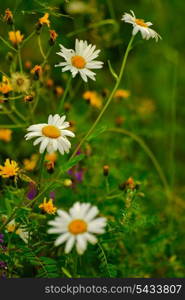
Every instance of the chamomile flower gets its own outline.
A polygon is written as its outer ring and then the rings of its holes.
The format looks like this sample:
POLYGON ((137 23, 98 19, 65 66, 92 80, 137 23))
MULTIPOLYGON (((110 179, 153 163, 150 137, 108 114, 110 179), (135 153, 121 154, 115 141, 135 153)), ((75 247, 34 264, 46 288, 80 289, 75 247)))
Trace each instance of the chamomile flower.
POLYGON ((157 43, 158 39, 161 39, 161 37, 157 32, 150 28, 151 25, 154 25, 150 22, 146 22, 142 19, 137 19, 133 11, 131 11, 131 14, 127 13, 124 13, 121 20, 122 20, 127 23, 129 23, 133 25, 133 28, 132 35, 136 35, 140 30, 142 37, 142 38, 147 40, 151 38, 155 38, 155 39, 157 43))
POLYGON ((36 139, 33 144, 34 145, 40 144, 40 153, 43 153, 46 149, 49 154, 58 150, 63 156, 64 152, 68 153, 71 146, 71 144, 67 138, 68 136, 71 137, 75 137, 74 133, 69 130, 66 130, 66 128, 70 127, 70 126, 69 122, 65 122, 66 115, 61 117, 57 114, 53 115, 55 116, 49 115, 48 119, 48 123, 36 124, 28 127, 27 131, 29 132, 25 135, 26 140, 33 139, 31 138, 36 138, 36 139))
POLYGON ((81 203, 77 202, 70 208, 69 213, 62 210, 57 210, 58 216, 54 220, 49 222, 49 225, 54 226, 48 230, 48 233, 55 234, 60 234, 58 238, 57 238, 55 242, 55 246, 58 246, 65 242, 66 242, 65 249, 65 253, 69 253, 72 249, 75 244, 76 248, 78 254, 83 254, 87 247, 87 242, 93 244, 97 243, 97 239, 93 234, 101 234, 105 232, 104 228, 106 225, 106 218, 103 217, 95 218, 98 215, 99 211, 97 207, 93 206, 89 203, 81 203))
POLYGON ((88 77, 93 80, 95 80, 95 76, 96 74, 89 69, 99 69, 103 67, 103 62, 95 60, 98 57, 100 50, 94 50, 97 48, 91 44, 88 45, 86 41, 76 39, 75 46, 75 50, 66 48, 62 45, 60 45, 61 49, 60 48, 61 52, 56 53, 61 56, 65 59, 65 62, 62 62, 54 66, 58 67, 56 66, 62 67, 62 72, 64 72, 70 70, 72 74, 72 77, 74 77, 79 73, 84 81, 87 82, 88 78, 88 77))

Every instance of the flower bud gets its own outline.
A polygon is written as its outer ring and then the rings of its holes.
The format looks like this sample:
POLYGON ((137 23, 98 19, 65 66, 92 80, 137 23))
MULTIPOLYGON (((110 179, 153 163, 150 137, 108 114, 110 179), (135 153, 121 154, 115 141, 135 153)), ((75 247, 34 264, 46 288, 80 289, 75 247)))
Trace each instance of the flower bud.
POLYGON ((108 165, 104 165, 103 170, 103 174, 104 176, 108 176, 109 172, 109 166, 108 165))

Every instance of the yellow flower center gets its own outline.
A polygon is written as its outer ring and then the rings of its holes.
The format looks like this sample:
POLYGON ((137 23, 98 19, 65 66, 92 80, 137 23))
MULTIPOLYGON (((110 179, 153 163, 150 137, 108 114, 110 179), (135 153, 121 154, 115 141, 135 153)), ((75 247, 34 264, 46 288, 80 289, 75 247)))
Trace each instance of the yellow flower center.
POLYGON ((86 63, 85 59, 81 56, 77 55, 75 57, 74 55, 71 59, 71 62, 73 66, 79 69, 83 69, 85 67, 86 63))
POLYGON ((83 233, 87 231, 87 223, 84 221, 79 219, 75 219, 77 220, 73 220, 69 225, 68 228, 71 233, 75 235, 83 233))
POLYGON ((43 127, 42 131, 43 135, 47 136, 45 137, 54 138, 59 138, 57 137, 61 136, 61 134, 60 130, 56 127, 52 125, 48 125, 44 127, 43 127))
POLYGON ((143 19, 135 19, 135 23, 140 26, 144 27, 148 27, 149 26, 145 23, 143 19))

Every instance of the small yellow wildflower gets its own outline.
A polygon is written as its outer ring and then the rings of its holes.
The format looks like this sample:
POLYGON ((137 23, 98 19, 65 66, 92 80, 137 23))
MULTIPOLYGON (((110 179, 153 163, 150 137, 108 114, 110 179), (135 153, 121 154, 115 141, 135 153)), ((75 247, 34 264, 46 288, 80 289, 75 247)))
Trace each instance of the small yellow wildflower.
POLYGON ((39 24, 42 25, 46 24, 49 28, 50 26, 50 22, 48 18, 49 18, 49 14, 47 13, 45 13, 43 17, 39 18, 39 24))
POLYGON ((53 200, 54 199, 50 198, 47 203, 46 198, 44 198, 44 202, 43 203, 39 205, 40 210, 41 209, 46 213, 51 214, 55 214, 55 213, 57 209, 53 204, 53 200))
POLYGON ((6 76, 3 76, 2 78, 2 82, 0 84, 0 92, 3 94, 8 94, 11 90, 12 92, 12 87, 9 80, 6 76))
POLYGON ((21 43, 24 37, 25 36, 21 34, 19 30, 17 31, 10 31, 9 34, 9 39, 12 43, 15 47, 16 46, 21 43))
POLYGON ((0 140, 7 142, 11 141, 12 130, 8 129, 0 129, 0 140))
POLYGON ((114 98, 121 98, 119 99, 123 98, 124 99, 129 97, 130 95, 130 91, 122 89, 118 90, 115 92, 114 98))
POLYGON ((92 106, 98 108, 99 110, 102 106, 102 99, 99 94, 94 91, 87 91, 83 94, 83 98, 88 101, 89 101, 89 102, 92 106))
POLYGON ((2 178, 7 178, 17 176, 19 172, 19 168, 17 163, 16 162, 12 160, 10 162, 10 159, 6 159, 4 166, 0 165, 0 176, 4 177, 2 178))
POLYGON ((54 91, 57 96, 59 97, 64 93, 64 89, 60 86, 56 86, 54 91))
POLYGON ((38 156, 37 154, 33 154, 30 159, 24 159, 23 163, 24 165, 24 169, 27 171, 33 171, 35 168, 37 164, 38 160, 38 156))
POLYGON ((9 8, 8 7, 5 11, 4 21, 8 23, 6 24, 8 24, 12 25, 13 23, 13 15, 9 8))

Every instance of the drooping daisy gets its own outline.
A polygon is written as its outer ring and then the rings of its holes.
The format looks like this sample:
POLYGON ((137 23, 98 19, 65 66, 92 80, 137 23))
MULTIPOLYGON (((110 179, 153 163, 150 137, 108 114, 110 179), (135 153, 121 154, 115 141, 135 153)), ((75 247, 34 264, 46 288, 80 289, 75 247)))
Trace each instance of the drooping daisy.
POLYGON ((142 19, 137 19, 133 11, 131 11, 131 14, 127 13, 124 13, 121 20, 122 20, 127 23, 129 23, 133 25, 133 30, 132 34, 135 35, 140 31, 142 36, 142 38, 147 40, 154 37, 157 42, 160 37, 161 40, 161 37, 157 32, 150 28, 151 25, 154 25, 150 22, 146 22, 142 19))
POLYGON ((87 247, 87 242, 93 244, 97 243, 97 239, 93 234, 101 234, 105 232, 104 228, 106 225, 106 218, 103 217, 95 218, 98 215, 99 211, 97 207, 93 206, 89 203, 82 203, 76 202, 71 208, 68 213, 62 210, 57 210, 58 216, 54 220, 49 222, 49 225, 54 226, 48 230, 48 233, 55 234, 61 234, 55 241, 55 246, 58 246, 65 242, 66 242, 65 249, 65 253, 69 253, 72 249, 75 244, 78 254, 83 254, 87 247))
POLYGON ((60 48, 61 52, 56 53, 61 56, 65 59, 65 62, 62 62, 55 66, 63 67, 61 72, 64 72, 70 70, 72 74, 72 77, 74 77, 79 73, 84 81, 87 82, 87 77, 88 77, 93 80, 95 80, 95 76, 96 74, 89 69, 99 69, 103 67, 103 62, 94 60, 98 57, 100 50, 94 50, 97 48, 91 44, 88 45, 86 41, 76 39, 75 46, 75 50, 66 48, 62 45, 60 45, 61 49, 60 48))
POLYGON ((49 115, 48 119, 48 123, 36 124, 28 127, 27 131, 29 131, 25 136, 26 140, 28 140, 36 137, 37 138, 32 145, 36 145, 40 143, 40 153, 43 153, 46 149, 48 153, 56 152, 58 149, 61 154, 64 154, 64 152, 68 153, 71 146, 71 144, 67 138, 67 136, 71 137, 75 137, 74 133, 69 130, 65 130, 70 126, 69 122, 65 122, 66 115, 61 117, 57 114, 53 115, 55 116, 49 115))

